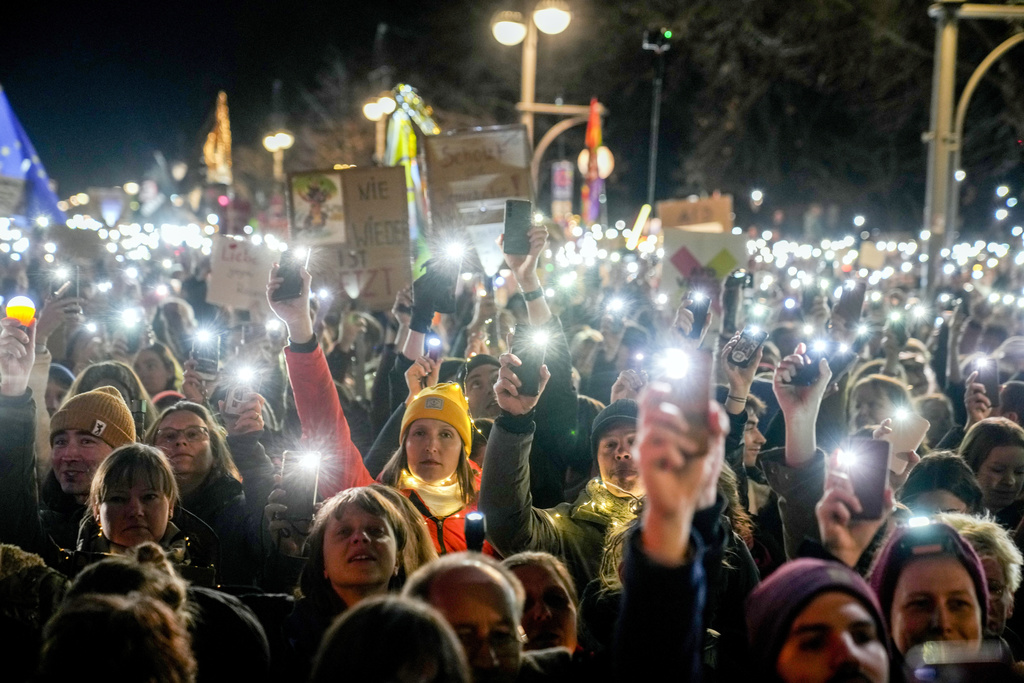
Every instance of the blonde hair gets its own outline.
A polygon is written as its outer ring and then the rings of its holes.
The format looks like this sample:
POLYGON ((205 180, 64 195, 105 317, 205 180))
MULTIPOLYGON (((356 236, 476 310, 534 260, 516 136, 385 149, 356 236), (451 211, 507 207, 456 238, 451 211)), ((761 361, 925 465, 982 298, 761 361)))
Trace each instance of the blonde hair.
POLYGON ((998 524, 993 517, 987 515, 983 517, 960 513, 941 513, 934 516, 937 520, 947 524, 955 529, 971 546, 980 557, 989 557, 997 561, 1003 569, 1007 584, 1007 589, 1011 595, 1016 593, 1021 583, 1022 577, 1021 568, 1024 563, 1024 558, 1011 537, 1008 531, 998 524))

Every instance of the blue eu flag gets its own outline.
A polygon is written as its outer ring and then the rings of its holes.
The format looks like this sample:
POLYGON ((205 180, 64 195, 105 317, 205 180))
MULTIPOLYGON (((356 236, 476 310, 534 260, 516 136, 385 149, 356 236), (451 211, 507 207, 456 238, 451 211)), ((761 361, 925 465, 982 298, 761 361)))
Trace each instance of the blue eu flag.
POLYGON ((18 224, 25 226, 30 224, 45 227, 59 223, 63 225, 66 221, 66 216, 58 207, 58 198, 49 185, 49 178, 32 144, 13 111, 4 91, 0 87, 0 218, 12 218, 18 224))

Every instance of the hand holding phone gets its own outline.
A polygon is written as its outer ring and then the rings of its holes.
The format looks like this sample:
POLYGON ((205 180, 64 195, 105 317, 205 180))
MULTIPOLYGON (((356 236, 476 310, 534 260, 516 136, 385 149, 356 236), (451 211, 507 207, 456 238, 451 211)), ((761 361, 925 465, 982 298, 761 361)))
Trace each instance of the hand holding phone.
POLYGON ((533 328, 526 325, 517 325, 510 352, 520 359, 521 365, 511 367, 521 383, 517 393, 524 395, 531 396, 539 395, 540 370, 544 363, 548 339, 547 334, 543 329, 533 328))
POLYGON ((311 520, 314 516, 321 459, 321 453, 316 451, 284 451, 281 478, 281 487, 286 493, 283 503, 287 506, 287 511, 280 517, 292 521, 311 520))
POLYGON ((908 462, 901 454, 915 452, 922 443, 930 427, 930 423, 918 414, 902 408, 891 420, 890 432, 883 435, 880 439, 890 443, 892 447, 892 456, 889 466, 890 471, 896 475, 902 475, 907 468, 908 462))
POLYGON ((270 296, 272 301, 283 301, 298 298, 302 295, 303 285, 301 268, 308 267, 311 250, 307 249, 305 253, 305 262, 301 262, 301 255, 295 250, 288 250, 282 254, 278 265, 277 276, 284 280, 270 296))
POLYGON ((526 255, 530 253, 529 231, 532 225, 532 205, 529 200, 513 199, 507 199, 505 203, 504 234, 502 242, 503 252, 507 254, 518 255, 526 255))
POLYGON ((1000 405, 1000 387, 998 362, 993 358, 980 358, 975 363, 975 367, 978 374, 976 380, 984 386, 986 395, 988 398, 992 407, 995 408, 1000 405))
POLYGON ((866 283, 862 281, 847 281, 843 286, 839 300, 833 310, 833 314, 841 317, 849 323, 856 323, 860 319, 865 299, 866 291, 866 283))
POLYGON ((707 294, 697 291, 692 291, 685 297, 691 301, 686 307, 693 315, 694 320, 690 332, 686 335, 688 339, 699 340, 701 337, 706 324, 711 303, 711 299, 707 294))
POLYGON ((769 333, 756 327, 748 327, 743 329, 738 340, 730 352, 728 358, 729 363, 741 368, 747 368, 750 364, 758 351, 768 339, 769 333))
POLYGON ((878 519, 882 516, 885 492, 888 487, 889 465, 891 459, 892 445, 887 441, 859 437, 851 439, 848 449, 840 454, 839 463, 849 477, 855 494, 861 505, 861 512, 852 512, 851 519, 878 519))
POLYGON ((688 350, 670 348, 664 351, 655 363, 656 380, 666 383, 671 389, 670 398, 672 404, 676 406, 692 429, 689 436, 696 442, 695 451, 702 453, 706 452, 709 433, 709 406, 711 394, 713 360, 710 352, 702 350, 688 350))

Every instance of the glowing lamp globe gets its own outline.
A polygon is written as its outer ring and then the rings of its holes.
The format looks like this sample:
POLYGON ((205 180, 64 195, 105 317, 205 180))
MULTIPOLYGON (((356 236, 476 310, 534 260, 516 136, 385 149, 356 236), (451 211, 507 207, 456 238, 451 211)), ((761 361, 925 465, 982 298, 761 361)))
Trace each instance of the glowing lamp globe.
MULTIPOLYGON (((597 150, 597 158, 598 174, 601 179, 605 179, 610 176, 614 168, 614 157, 611 151, 608 147, 601 145, 597 150)), ((581 174, 586 176, 589 168, 590 156, 589 149, 584 148, 578 156, 577 164, 581 174)))
POLYGON ((550 35, 561 33, 567 28, 571 20, 571 14, 566 3, 561 0, 542 0, 537 6, 533 14, 533 20, 539 30, 550 35))
POLYGON ((24 296, 16 296, 9 300, 6 307, 6 316, 17 320, 22 325, 26 327, 30 326, 35 316, 36 308, 32 300, 24 296))
POLYGON ((527 27, 523 20, 522 16, 519 12, 503 11, 496 14, 492 20, 491 26, 493 35, 498 42, 504 45, 511 46, 516 45, 524 40, 527 32, 527 27))

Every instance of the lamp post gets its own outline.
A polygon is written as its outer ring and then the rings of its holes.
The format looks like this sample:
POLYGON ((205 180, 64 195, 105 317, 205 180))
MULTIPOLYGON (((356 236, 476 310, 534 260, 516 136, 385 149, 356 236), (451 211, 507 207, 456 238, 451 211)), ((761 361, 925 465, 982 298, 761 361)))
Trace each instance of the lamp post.
POLYGON ((571 14, 566 3, 562 0, 542 0, 535 6, 530 21, 525 20, 520 12, 505 11, 499 12, 493 17, 491 27, 494 38, 503 45, 513 46, 523 42, 521 77, 521 93, 519 107, 521 111, 521 122, 526 126, 528 138, 532 146, 534 135, 534 115, 538 30, 550 35, 561 33, 567 28, 571 20, 571 14))
POLYGON ((383 166, 386 152, 386 133, 388 117, 395 111, 397 104, 393 94, 389 91, 385 91, 376 98, 368 100, 363 107, 363 114, 367 119, 376 123, 374 162, 379 166, 383 166))
POLYGON ((274 178, 276 182, 283 183, 285 179, 283 169, 283 161, 284 151, 292 147, 295 140, 294 135, 289 131, 285 129, 280 129, 266 135, 263 140, 264 148, 273 155, 274 171, 274 178))

